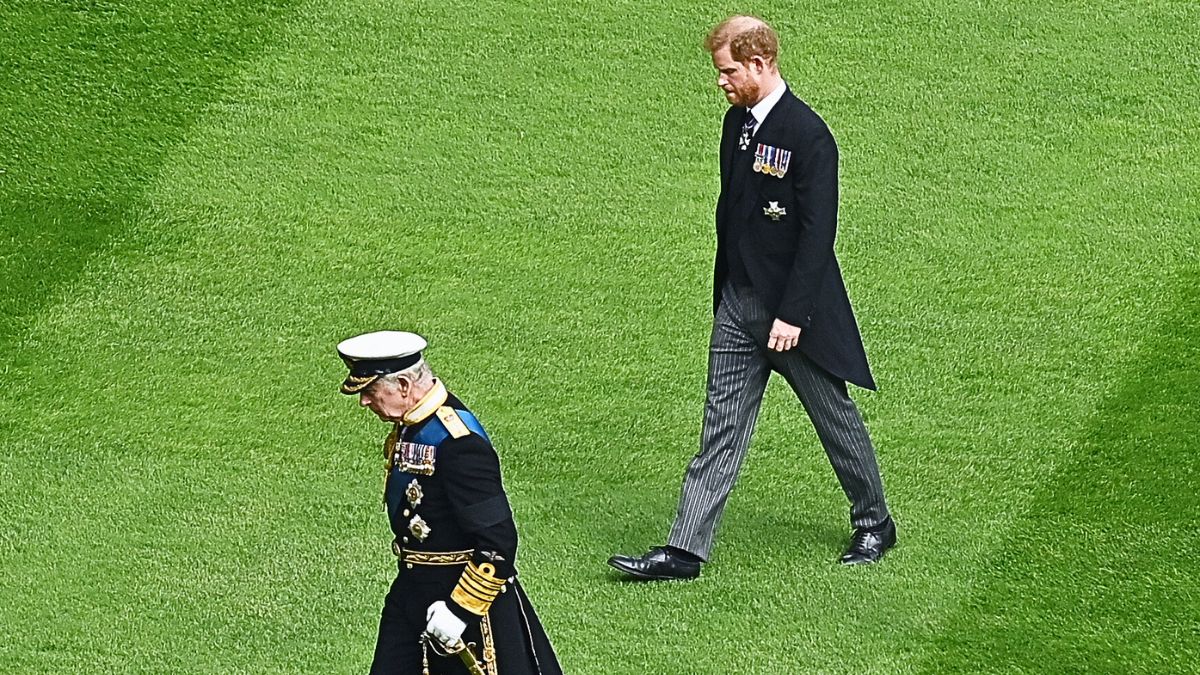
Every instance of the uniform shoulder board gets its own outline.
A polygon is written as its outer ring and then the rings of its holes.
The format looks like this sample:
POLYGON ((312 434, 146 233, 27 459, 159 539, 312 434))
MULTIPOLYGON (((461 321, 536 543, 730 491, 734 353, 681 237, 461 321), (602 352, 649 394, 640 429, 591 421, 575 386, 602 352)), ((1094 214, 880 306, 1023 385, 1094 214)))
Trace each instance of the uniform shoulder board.
POLYGON ((470 434, 471 432, 455 410, 448 406, 441 406, 436 412, 439 419, 453 438, 461 438, 470 434))

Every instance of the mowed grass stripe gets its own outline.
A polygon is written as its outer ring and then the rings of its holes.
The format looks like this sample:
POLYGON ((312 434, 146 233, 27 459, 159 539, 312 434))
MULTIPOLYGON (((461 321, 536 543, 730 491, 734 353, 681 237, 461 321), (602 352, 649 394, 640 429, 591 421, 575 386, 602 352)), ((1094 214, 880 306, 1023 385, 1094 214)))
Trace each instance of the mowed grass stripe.
MULTIPOLYGON (((1137 367, 1148 328, 1175 305, 1174 271, 1197 255, 1195 129, 1183 117, 1195 105, 1194 7, 1121 5, 1107 19, 1084 6, 1010 6, 1011 14, 974 15, 968 8, 950 17, 931 13, 926 18, 939 57, 915 61, 919 75, 897 80, 919 94, 913 96, 937 103, 918 107, 943 116, 938 123, 922 123, 922 114, 892 117, 901 123, 899 139, 868 170, 888 169, 867 187, 901 202, 872 230, 883 233, 875 251, 907 273, 868 275, 870 283, 901 286, 876 297, 899 300, 905 307, 883 319, 895 323, 892 340, 875 344, 876 366, 901 375, 870 400, 898 514, 923 519, 910 524, 907 555, 929 555, 911 563, 947 592, 924 597, 949 603, 929 610, 913 665, 942 664, 938 634, 945 629, 957 636, 975 601, 968 591, 1035 516, 1024 517, 1041 481, 1074 464, 1097 405, 1122 387, 1120 374, 1137 367), (887 462, 887 449, 907 446, 924 459, 887 462), (1129 35, 1124 26, 1154 27, 1129 35)), ((1043 633, 1055 633, 1057 617, 1013 608, 1024 622, 1003 644, 1037 643, 1043 633)))
MULTIPOLYGON (((164 177, 162 202, 138 223, 143 228, 116 252, 125 257, 94 265, 85 285, 39 321, 28 349, 79 375, 69 396, 46 374, 27 390, 42 397, 15 424, 24 432, 8 449, 40 470, 16 501, 29 505, 28 522, 20 515, 14 562, 38 583, 18 590, 20 645, 38 644, 32 655, 16 649, 18 660, 106 670, 124 664, 152 671, 168 668, 300 669, 324 631, 354 650, 350 665, 369 657, 371 622, 379 597, 377 586, 368 595, 370 610, 342 614, 360 622, 355 630, 342 630, 310 606, 314 598, 326 598, 333 579, 345 590, 387 563, 360 550, 346 580, 311 559, 329 557, 329 541, 313 547, 312 531, 352 538, 339 523, 314 522, 311 514, 288 511, 286 528, 312 528, 306 539, 275 530, 263 513, 301 488, 327 512, 332 508, 308 481, 330 462, 329 449, 349 442, 355 449, 353 505, 370 518, 370 553, 382 553, 380 525, 369 490, 375 490, 375 464, 357 449, 374 446, 376 439, 346 414, 346 402, 315 382, 335 381, 339 367, 326 349, 343 329, 321 325, 306 334, 312 311, 327 320, 360 322, 365 314, 343 300, 361 289, 360 277, 404 257, 390 252, 359 272, 359 250, 378 233, 353 232, 355 212, 332 223, 292 221, 291 198, 266 203, 283 214, 274 222, 250 204, 250 215, 217 213, 193 206, 181 216, 162 204, 177 205, 170 177, 164 177), (293 378, 318 401, 348 420, 337 430, 355 433, 316 440, 323 432, 291 423, 296 413, 277 411, 274 424, 242 416, 263 386, 280 386, 300 363, 318 369, 293 378), (76 541, 88 541, 88 566, 47 562, 76 541), (290 593, 286 574, 294 567, 312 570, 317 586, 290 593), (306 264, 334 276, 330 287, 310 289, 301 275, 306 264), (181 634, 202 642, 199 647, 168 654, 156 645, 179 644, 181 634), (83 606, 54 622, 27 611, 52 612, 73 602, 83 606), (133 539, 152 542, 161 564, 147 564, 133 539), (314 226, 326 228, 311 233, 319 244, 305 263, 308 241, 294 235, 314 226), (80 628, 117 615, 100 637, 80 628), (61 477, 53 472, 65 447, 73 463, 61 477), (293 276, 280 279, 281 261, 289 262, 293 276), (297 630, 309 633, 298 644, 288 642, 297 630), (282 554, 296 560, 281 568, 275 563, 282 554), (78 425, 80 418, 114 423, 78 425)), ((308 196, 308 175, 282 163, 308 196)), ((298 40, 324 28, 314 19, 298 40)), ((349 39, 358 37, 358 25, 343 27, 349 39)), ((289 95, 292 80, 271 91, 289 95)), ((219 157, 233 149, 223 145, 213 151, 219 157)), ((339 603, 325 601, 322 607, 334 612, 339 603)))
MULTIPOLYGON (((165 462, 147 461, 171 427, 139 422, 136 409, 151 407, 149 378, 187 379, 187 372, 143 370, 137 339, 122 341, 120 310, 98 317, 93 301, 121 291, 103 288, 122 257, 146 244, 136 231, 142 191, 169 148, 212 100, 223 94, 245 60, 270 40, 271 24, 285 16, 290 3, 221 3, 204 4, 106 3, 30 3, 5 7, 5 77, 6 131, 3 187, 5 337, 16 341, 4 367, 3 434, 4 511, 0 550, 7 572, 0 583, 6 639, 0 649, 0 669, 13 672, 223 671, 266 672, 279 668, 280 656, 267 649, 261 668, 236 650, 244 635, 224 605, 231 593, 255 615, 267 614, 283 584, 235 570, 239 552, 265 547, 255 554, 284 576, 294 561, 278 556, 280 538, 248 538, 235 530, 242 518, 261 519, 254 506, 239 505, 239 494, 256 494, 262 484, 242 484, 235 472, 213 473, 207 463, 221 454, 220 436, 238 431, 215 422, 202 448, 187 448, 165 462), (215 549, 203 544, 209 533, 223 529, 234 532, 215 549), (231 524, 212 514, 212 505, 237 509, 231 524), (56 347, 77 337, 89 340, 64 351, 56 347), (105 370, 105 347, 119 368, 105 370), (26 395, 42 398, 45 406, 27 406, 26 395), (191 634, 201 647, 188 647, 181 634, 191 634)), ((305 646, 322 642, 308 634, 289 658, 294 670, 305 670, 305 646)), ((207 392, 190 397, 185 417, 198 418, 206 413, 207 392)), ((253 626, 271 646, 284 643, 266 621, 253 626)), ((201 372, 192 374, 206 386, 233 390, 201 372)), ((318 568, 310 553, 298 551, 291 556, 318 568)), ((134 325, 131 329, 155 340, 155 331, 134 325)), ((335 631, 336 617, 319 619, 335 631)), ((245 462, 245 445, 232 452, 245 462)))
POLYGON ((140 193, 172 145, 182 139, 206 105, 220 97, 229 78, 270 39, 272 26, 295 4, 289 0, 254 2, 235 0, 160 2, 129 0, 98 2, 44 2, 37 0, 11 0, 0 12, 0 145, 0 275, 6 289, 0 296, 0 345, 18 339, 32 319, 81 273, 91 256, 128 232, 140 193))
POLYGON ((1175 275, 1178 303, 1142 346, 1136 367, 1124 374, 1121 385, 1098 410, 1073 459, 1049 475, 979 581, 976 589, 925 659, 927 672, 1189 672, 1199 656, 1195 639, 1198 631, 1196 578, 1200 555, 1188 542, 1196 527, 1195 510, 1200 478, 1193 452, 1200 425, 1196 401, 1200 394, 1200 267, 1193 262, 1175 275))
MULTIPOLYGON (((907 587, 872 589, 885 599, 916 592, 924 609, 886 639, 921 656, 926 634, 934 651, 943 613, 953 622, 979 570, 986 570, 1044 476, 1060 462, 1070 463, 1096 405, 1117 383, 1108 377, 1135 362, 1145 323, 1173 305, 1170 271, 1195 252, 1196 230, 1188 226, 1194 208, 1196 133, 1183 117, 1195 95, 1188 76, 1190 8, 1120 6, 1116 16, 1101 19, 1085 6, 1011 6, 1008 13, 964 6, 949 14, 931 5, 908 6, 879 28, 856 33, 854 55, 879 54, 861 84, 853 79, 860 70, 831 73, 828 90, 845 94, 832 111, 852 111, 840 127, 845 157, 842 251, 856 304, 883 388, 878 396, 861 396, 878 441, 905 541, 890 565, 905 559, 907 587), (1121 26, 1154 25, 1154 31, 1130 37, 1121 26), (871 154, 853 174, 855 151, 871 154), (1157 102, 1148 108, 1128 104, 1133 99, 1157 102), (1130 92, 1126 101, 1112 98, 1112 91, 1130 92), (836 86, 843 78, 863 88, 836 86)), ((773 457, 764 460, 777 483, 753 480, 739 487, 769 485, 742 528, 779 516, 778 486, 787 485, 792 465, 772 469, 773 457)), ((764 426, 759 441, 789 452, 795 443, 788 430, 764 426)), ((818 459, 797 481, 801 486, 818 485, 827 472, 818 459)), ((836 529, 816 532, 832 555, 836 529)), ((776 424, 794 417, 794 408, 779 407, 776 424)))
MULTIPOLYGON (((570 672, 634 673, 686 663, 696 672, 778 672, 783 666, 835 673, 866 662, 882 673, 916 667, 943 621, 950 620, 1040 479, 1027 460, 1070 461, 1070 442, 1111 383, 1077 378, 1079 366, 1135 358, 1123 330, 1136 320, 1116 310, 1166 281, 1092 272, 1080 277, 1062 261, 1090 255, 1096 269, 1126 270, 1179 256, 1190 235, 1174 227, 1183 207, 1164 199, 1153 222, 1131 217, 1150 199, 1109 206, 1111 220, 1054 228, 1051 214, 1025 222, 1034 194, 993 222, 980 217, 1008 203, 1005 185, 1055 186, 1058 167, 1032 160, 1030 175, 994 166, 971 207, 954 202, 951 177, 969 174, 978 156, 951 153, 939 172, 906 177, 883 160, 938 152, 947 136, 1004 146, 1019 80, 997 89, 994 120, 937 114, 975 109, 973 93, 902 69, 873 96, 850 96, 838 83, 863 81, 869 59, 903 45, 919 64, 945 63, 931 38, 947 27, 915 16, 895 30, 888 7, 821 13, 823 24, 786 24, 795 65, 809 52, 826 69, 799 69, 793 83, 833 119, 846 148, 843 259, 885 390, 862 398, 885 457, 905 543, 878 569, 846 571, 831 565, 845 532, 839 494, 794 402, 776 385, 768 400, 763 429, 725 525, 718 561, 697 584, 646 587, 611 583, 601 564, 610 552, 656 543, 665 533, 683 464, 695 446, 704 366, 716 123, 723 108, 696 39, 722 11, 714 6, 660 10, 630 3, 587 12, 487 3, 470 9, 366 2, 307 6, 167 161, 144 197, 135 235, 93 266, 74 294, 40 316, 24 349, 77 375, 67 390, 51 372, 22 377, 23 398, 5 393, 14 501, 29 506, 5 546, 32 589, 9 593, 19 611, 10 657, 33 670, 82 662, 85 670, 359 671, 366 659, 389 563, 375 498, 379 431, 332 391, 341 369, 329 348, 337 337, 386 324, 416 328, 432 336, 434 364, 481 414, 500 444, 524 540, 521 569, 570 672), (80 539, 90 543, 88 568, 74 568, 54 556, 80 539), (985 504, 984 535, 967 542, 961 525, 977 522, 985 504), (603 59, 577 47, 607 41, 620 46, 603 59), (1083 315, 1078 332, 1062 336, 1058 316, 1083 315), (58 476, 62 453, 81 459, 80 468, 58 476), (1031 415, 1048 399, 1060 407, 1044 418, 1031 415), (52 612, 72 600, 83 606, 65 618, 52 612), (1029 369, 1012 367, 1013 350, 1029 358, 1029 369)), ((985 55, 1006 51, 1006 16, 966 33, 985 55)), ((1150 194, 1171 197, 1186 187, 1186 175, 1152 176, 1150 194)), ((1088 182, 1069 205, 1080 210, 1108 203, 1102 190, 1088 182)), ((1072 132, 1062 117, 1038 121, 1044 134, 1072 132)), ((982 83, 995 65, 981 57, 968 73, 982 83)), ((979 18, 966 6, 951 29, 979 18)), ((1070 35, 1052 44, 1067 52, 1079 45, 1070 35)))

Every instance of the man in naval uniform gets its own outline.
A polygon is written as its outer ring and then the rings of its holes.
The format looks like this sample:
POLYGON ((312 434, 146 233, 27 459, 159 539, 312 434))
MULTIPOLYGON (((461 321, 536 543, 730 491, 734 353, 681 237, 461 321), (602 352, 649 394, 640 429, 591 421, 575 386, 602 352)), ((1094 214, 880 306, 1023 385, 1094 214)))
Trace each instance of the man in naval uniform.
POLYGON ((778 70, 778 36, 768 24, 751 16, 733 16, 715 27, 704 42, 717 72, 717 83, 730 106, 725 116, 720 144, 720 191, 716 208, 717 244, 713 285, 714 315, 701 446, 686 471, 677 514, 666 544, 639 556, 615 555, 608 562, 626 575, 639 579, 685 579, 699 576, 701 564, 709 559, 720 518, 748 449, 770 371, 783 375, 805 408, 850 505, 852 536, 839 562, 850 565, 876 562, 896 541, 896 528, 887 507, 875 450, 862 419, 847 390, 847 382, 869 389, 876 388, 834 252, 838 199, 838 151, 834 138, 821 118, 789 90, 778 70))
POLYGON ((394 537, 392 547, 400 569, 384 601, 371 674, 469 673, 461 655, 440 656, 466 644, 486 675, 562 675, 557 657, 516 575, 517 532, 502 481, 498 456, 478 419, 435 377, 421 354, 427 341, 411 332, 380 331, 349 338, 336 347, 350 371, 341 386, 342 393, 359 396, 360 403, 393 427, 384 444, 386 476, 384 499, 394 537))

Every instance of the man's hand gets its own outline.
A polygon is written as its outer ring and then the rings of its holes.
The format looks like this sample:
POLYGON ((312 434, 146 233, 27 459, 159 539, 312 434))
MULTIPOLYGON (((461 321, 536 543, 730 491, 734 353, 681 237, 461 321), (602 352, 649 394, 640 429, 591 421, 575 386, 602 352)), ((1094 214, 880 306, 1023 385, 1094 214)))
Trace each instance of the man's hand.
POLYGON ((447 646, 455 644, 460 640, 466 624, 449 609, 444 601, 438 601, 431 604, 427 611, 427 621, 426 632, 447 646))
POLYGON ((801 333, 801 328, 790 324, 779 319, 775 319, 769 334, 768 349, 781 352, 794 348, 798 343, 799 337, 801 333))

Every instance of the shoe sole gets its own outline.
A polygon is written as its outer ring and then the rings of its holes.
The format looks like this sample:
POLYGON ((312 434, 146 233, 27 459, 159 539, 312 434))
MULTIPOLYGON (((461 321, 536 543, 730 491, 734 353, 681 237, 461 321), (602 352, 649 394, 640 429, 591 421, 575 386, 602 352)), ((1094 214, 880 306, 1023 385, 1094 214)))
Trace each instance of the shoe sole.
POLYGON ((695 579, 699 577, 699 570, 695 575, 689 576, 657 575, 649 574, 630 568, 624 566, 619 563, 609 560, 608 564, 615 569, 639 581, 669 581, 678 580, 682 581, 695 579))
POLYGON ((879 556, 873 559, 862 559, 850 561, 839 559, 839 564, 846 566, 852 566, 872 564, 878 563, 895 544, 893 544, 883 549, 879 556))

